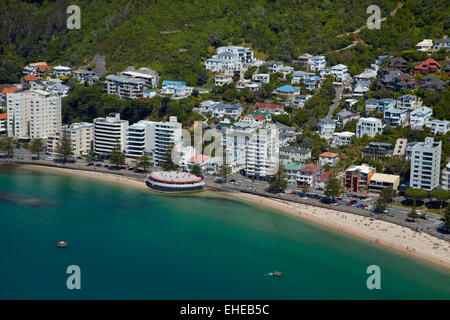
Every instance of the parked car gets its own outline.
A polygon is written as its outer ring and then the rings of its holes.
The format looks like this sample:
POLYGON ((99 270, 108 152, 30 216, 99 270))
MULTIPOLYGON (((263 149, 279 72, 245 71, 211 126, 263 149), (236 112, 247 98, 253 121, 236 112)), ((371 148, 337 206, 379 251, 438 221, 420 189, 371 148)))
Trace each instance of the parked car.
POLYGON ((301 192, 297 192, 296 194, 301 197, 304 197, 305 195, 305 193, 301 192))
POLYGON ((222 184, 226 182, 225 181, 224 179, 216 179, 215 182, 218 183, 222 184))

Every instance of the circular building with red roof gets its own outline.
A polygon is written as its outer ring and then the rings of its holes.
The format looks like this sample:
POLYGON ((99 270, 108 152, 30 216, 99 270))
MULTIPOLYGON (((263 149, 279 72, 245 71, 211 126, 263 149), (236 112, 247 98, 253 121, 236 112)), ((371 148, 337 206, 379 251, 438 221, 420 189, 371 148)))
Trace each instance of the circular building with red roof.
POLYGON ((163 171, 156 171, 148 175, 146 183, 150 188, 156 190, 160 191, 173 192, 184 192, 189 191, 202 190, 205 184, 203 175, 199 177, 192 174, 186 172, 170 171, 167 172, 163 171))

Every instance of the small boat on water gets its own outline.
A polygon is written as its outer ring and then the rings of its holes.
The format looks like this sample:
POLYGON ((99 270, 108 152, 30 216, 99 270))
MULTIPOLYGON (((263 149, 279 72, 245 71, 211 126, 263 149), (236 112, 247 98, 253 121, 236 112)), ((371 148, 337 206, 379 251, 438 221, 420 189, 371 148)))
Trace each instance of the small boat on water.
POLYGON ((273 276, 280 277, 281 276, 281 272, 277 271, 274 271, 273 274, 273 276))
POLYGON ((68 246, 68 243, 64 241, 60 241, 56 243, 57 247, 62 248, 64 248, 68 246))

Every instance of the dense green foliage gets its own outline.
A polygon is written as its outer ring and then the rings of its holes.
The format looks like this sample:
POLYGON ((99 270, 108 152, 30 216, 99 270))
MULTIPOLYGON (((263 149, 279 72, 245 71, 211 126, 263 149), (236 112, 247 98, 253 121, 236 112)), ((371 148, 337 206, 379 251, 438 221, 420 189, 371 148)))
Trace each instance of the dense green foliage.
MULTIPOLYGON (((200 61, 212 55, 215 46, 230 44, 242 44, 254 47, 259 58, 278 59, 288 62, 302 53, 320 54, 325 53, 332 63, 340 62, 350 64, 350 71, 355 72, 370 65, 378 54, 412 49, 413 45, 424 38, 439 38, 446 33, 450 24, 447 0, 408 0, 394 17, 389 17, 380 30, 363 30, 357 35, 344 35, 364 25, 369 15, 365 11, 369 4, 355 0, 317 1, 313 0, 257 0, 191 0, 156 0, 152 1, 100 0, 59 1, 42 0, 36 1, 0 0, 0 9, 2 16, 0 23, 0 82, 18 82, 23 67, 26 63, 41 60, 54 64, 64 64, 75 66, 86 64, 96 53, 105 54, 107 67, 110 72, 117 72, 130 65, 151 67, 161 73, 163 79, 184 80, 191 85, 202 85, 207 78, 200 61), (81 30, 67 30, 66 25, 66 7, 76 3, 81 9, 81 30), (358 45, 346 51, 333 52, 352 43, 358 36, 369 46, 358 45)), ((397 0, 377 0, 370 3, 380 6, 382 16, 386 16, 397 5, 397 0)))
POLYGON ((69 138, 62 136, 64 137, 61 137, 57 146, 56 153, 61 159, 65 162, 70 158, 73 156, 72 142, 69 138))

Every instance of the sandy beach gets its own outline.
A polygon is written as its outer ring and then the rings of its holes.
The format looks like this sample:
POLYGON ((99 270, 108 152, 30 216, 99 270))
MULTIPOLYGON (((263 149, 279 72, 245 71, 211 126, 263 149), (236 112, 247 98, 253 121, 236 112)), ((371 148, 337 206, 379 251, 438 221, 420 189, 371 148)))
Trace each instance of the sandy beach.
MULTIPOLYGON (((374 245, 378 245, 391 248, 400 251, 408 256, 418 258, 440 266, 450 271, 450 243, 427 234, 414 231, 408 228, 381 220, 370 220, 370 218, 343 212, 296 203, 278 199, 268 198, 250 194, 240 193, 238 199, 244 199, 256 204, 263 205, 288 214, 294 217, 307 220, 339 231, 354 236, 368 240, 374 245)), ((231 192, 227 194, 233 197, 237 196, 231 192)))
MULTIPOLYGON (((295 218, 307 220, 325 227, 331 228, 340 232, 369 241, 373 245, 384 246, 401 252, 412 258, 417 258, 439 266, 450 271, 450 243, 425 233, 417 232, 405 227, 380 220, 370 220, 370 218, 343 212, 291 202, 284 200, 270 198, 244 193, 235 193, 222 192, 218 193, 238 200, 249 201, 255 204, 266 206, 289 215, 295 218)), ((151 191, 142 180, 106 173, 33 165, 25 165, 26 168, 39 169, 98 179, 107 182, 112 182, 127 186, 151 191)))

